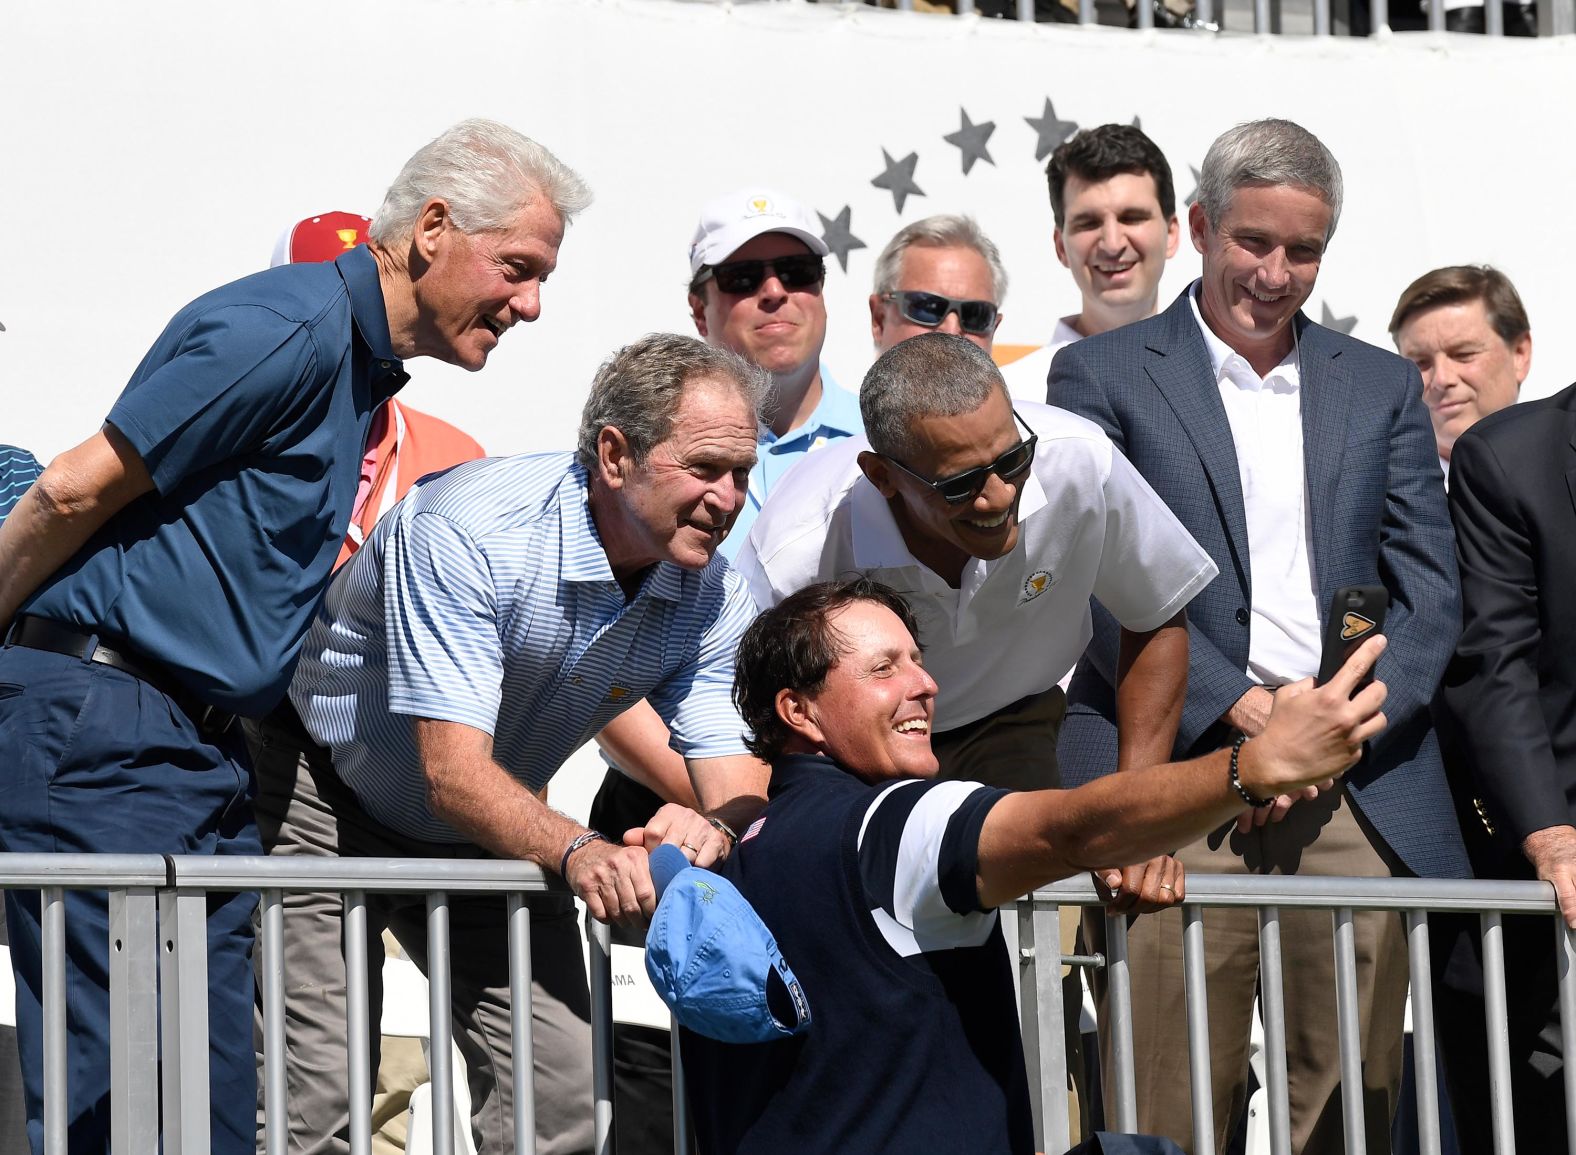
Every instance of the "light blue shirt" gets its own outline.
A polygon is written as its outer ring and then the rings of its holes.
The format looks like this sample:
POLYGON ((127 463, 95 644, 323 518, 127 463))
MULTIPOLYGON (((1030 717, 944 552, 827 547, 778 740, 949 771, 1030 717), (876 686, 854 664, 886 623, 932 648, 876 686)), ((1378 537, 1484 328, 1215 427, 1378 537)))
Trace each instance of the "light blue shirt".
POLYGON ((747 499, 719 552, 731 560, 742 546, 757 515, 775 486, 787 472, 807 454, 833 441, 863 433, 863 426, 858 397, 838 387, 823 364, 820 369, 822 396, 815 409, 803 424, 780 437, 764 427, 760 432, 758 460, 750 475, 747 499))
POLYGON ((430 811, 411 719, 416 717, 461 723, 492 734, 494 759, 531 790, 541 789, 573 751, 629 706, 647 697, 672 731, 674 749, 689 759, 744 754, 744 726, 731 701, 735 648, 756 611, 742 579, 719 557, 697 572, 665 562, 652 566, 635 598, 627 602, 612 572, 590 515, 586 474, 569 454, 535 454, 470 462, 419 483, 378 525, 369 541, 335 580, 309 635, 289 694, 313 738, 332 748, 336 771, 372 817, 408 837, 447 844, 467 840, 430 811))
POLYGON ((42 469, 34 455, 26 450, 7 445, 0 445, 0 521, 2 521, 36 479, 40 476, 42 469))

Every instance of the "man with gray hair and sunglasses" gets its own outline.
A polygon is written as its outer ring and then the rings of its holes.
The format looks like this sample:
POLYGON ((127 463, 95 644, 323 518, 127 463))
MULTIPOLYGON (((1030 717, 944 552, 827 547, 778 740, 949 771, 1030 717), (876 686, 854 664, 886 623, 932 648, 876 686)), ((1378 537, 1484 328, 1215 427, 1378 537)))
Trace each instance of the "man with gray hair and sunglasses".
MULTIPOLYGON (((368 427, 375 410, 405 383, 404 360, 427 355, 476 371, 512 326, 540 315, 539 284, 555 266, 566 223, 591 199, 582 180, 543 146, 494 121, 470 120, 443 133, 412 156, 390 188, 367 243, 328 263, 279 267, 214 290, 181 309, 139 365, 98 431, 57 457, 0 527, 0 627, 9 629, 0 663, 0 762, 10 768, 0 809, 0 849, 244 856, 261 849, 252 806, 252 772, 236 717, 264 714, 282 697, 350 521, 368 427)), ((214 896, 207 919, 212 1150, 230 1155, 255 1149, 251 893, 214 896)), ((71 1019, 64 1104, 71 1151, 103 1152, 110 1142, 108 909, 103 892, 71 891, 66 898, 65 996, 71 1019)), ((32 1146, 41 1150, 43 1075, 39 898, 36 893, 7 894, 32 1146)))
POLYGON ((967 215, 939 214, 911 223, 897 232, 876 259, 873 291, 869 299, 872 335, 878 354, 909 337, 932 331, 961 335, 990 353, 1007 287, 1007 275, 997 248, 973 219, 967 215))
MULTIPOLYGON (((1310 322, 1303 313, 1340 214, 1343 182, 1335 157, 1311 132, 1287 120, 1241 124, 1218 137, 1207 152, 1189 225, 1203 275, 1161 315, 1071 344, 1051 364, 1048 398, 1100 425, 1212 556, 1222 575, 1189 606, 1190 671, 1174 757, 1190 757, 1245 742, 1262 732, 1277 689, 1318 672, 1322 633, 1338 590, 1382 586, 1390 604, 1378 674, 1390 686, 1387 732, 1372 741, 1363 762, 1332 790, 1254 799, 1252 811, 1176 852, 1190 871, 1237 874, 1464 877, 1470 873, 1428 710, 1460 626, 1460 602, 1451 529, 1418 369, 1406 360, 1310 322)), ((1334 941, 1328 911, 1281 912, 1291 1151, 1344 1152, 1342 1095, 1361 1095, 1368 1150, 1387 1150, 1400 1079, 1407 972, 1405 931, 1397 913, 1359 911, 1353 919, 1362 1086, 1342 1086, 1336 1023, 1334 941)), ((1179 912, 1165 912, 1133 925, 1128 949, 1139 1129, 1189 1144, 1195 1129, 1187 1054, 1179 912)), ((1207 915, 1208 1007, 1215 1150, 1223 1150, 1244 1104, 1249 1030, 1260 969, 1256 913, 1242 908, 1207 915)), ((1073 677, 1060 754, 1074 784, 1109 770, 1121 741, 1113 698, 1122 666, 1115 621, 1096 606, 1094 639, 1073 677)))

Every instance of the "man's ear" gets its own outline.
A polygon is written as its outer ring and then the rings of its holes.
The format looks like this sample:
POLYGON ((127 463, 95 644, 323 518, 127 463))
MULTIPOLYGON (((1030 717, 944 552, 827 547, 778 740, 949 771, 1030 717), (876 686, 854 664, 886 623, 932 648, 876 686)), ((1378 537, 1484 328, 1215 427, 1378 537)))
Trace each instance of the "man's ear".
POLYGON ((866 450, 859 453, 857 460, 859 467, 871 484, 886 498, 891 498, 896 495, 897 490, 892 478, 890 465, 884 457, 872 451, 866 450))
POLYGON ((688 299, 692 319, 699 337, 705 341, 709 336, 707 323, 705 315, 706 302, 705 295, 705 286, 703 285, 699 294, 693 292, 689 294, 688 299))
POLYGON ((871 328, 873 343, 878 350, 882 349, 883 334, 886 312, 885 304, 879 294, 871 293, 868 299, 871 318, 871 328))
POLYGON ((1529 331, 1510 344, 1510 348, 1517 384, 1518 392, 1530 370, 1532 355, 1532 335, 1529 331))
POLYGON ((1209 223, 1201 203, 1195 202, 1189 208, 1188 218, 1191 238, 1195 248, 1198 252, 1203 253, 1206 247, 1206 240, 1209 230, 1209 223))
POLYGON ((819 749, 824 749, 824 736, 817 722, 811 697, 804 692, 788 688, 780 689, 775 698, 775 710, 780 721, 795 735, 819 749))
POLYGON ((1166 259, 1169 260, 1174 257, 1179 246, 1180 234, 1180 227, 1178 217, 1174 214, 1169 218, 1167 236, 1166 259))
POLYGON ((418 214, 412 240, 416 253, 424 263, 431 264, 442 243, 447 239, 446 235, 454 226, 446 201, 440 197, 434 197, 427 200, 418 214))
POLYGON ((597 436, 597 475, 602 484, 611 489, 620 489, 634 463, 628 441, 622 431, 613 426, 604 426, 597 436))
POLYGON ((1053 230, 1053 244, 1056 255, 1060 263, 1065 267, 1070 268, 1070 263, 1066 252, 1062 229, 1058 227, 1053 230))

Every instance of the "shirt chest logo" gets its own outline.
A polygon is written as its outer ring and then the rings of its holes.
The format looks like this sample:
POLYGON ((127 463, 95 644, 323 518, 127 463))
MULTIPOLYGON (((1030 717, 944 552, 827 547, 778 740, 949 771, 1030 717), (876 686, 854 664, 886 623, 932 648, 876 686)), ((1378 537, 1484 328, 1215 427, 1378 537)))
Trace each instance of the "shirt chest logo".
POLYGON ((607 700, 611 702, 621 702, 631 694, 630 688, 618 684, 614 684, 609 687, 607 696, 607 700))
POLYGON ((1033 600, 1042 594, 1054 584, 1054 577, 1050 571, 1042 569, 1032 572, 1024 581, 1019 604, 1021 605, 1033 600))

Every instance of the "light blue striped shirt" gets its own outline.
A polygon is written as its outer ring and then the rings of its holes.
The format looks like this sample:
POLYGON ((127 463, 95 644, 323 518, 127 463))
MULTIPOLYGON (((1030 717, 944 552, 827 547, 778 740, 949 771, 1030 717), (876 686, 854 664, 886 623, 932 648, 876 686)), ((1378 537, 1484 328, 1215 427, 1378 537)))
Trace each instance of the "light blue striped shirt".
POLYGON ((334 580, 306 642, 289 694, 310 734, 333 751, 335 770, 374 818, 408 837, 447 844, 467 839, 430 812, 411 717, 464 723, 492 734, 494 759, 531 790, 541 789, 573 751, 629 705, 648 697, 673 734, 673 747, 689 759, 745 754, 742 723, 731 701, 735 647, 756 610, 742 579, 719 556, 700 572, 663 562, 650 569, 637 596, 626 604, 591 520, 586 474, 569 454, 535 454, 469 462, 419 483, 379 524, 366 545, 334 580))
POLYGON ((42 469, 34 455, 26 450, 7 445, 0 445, 0 521, 6 516, 41 473, 42 469))

